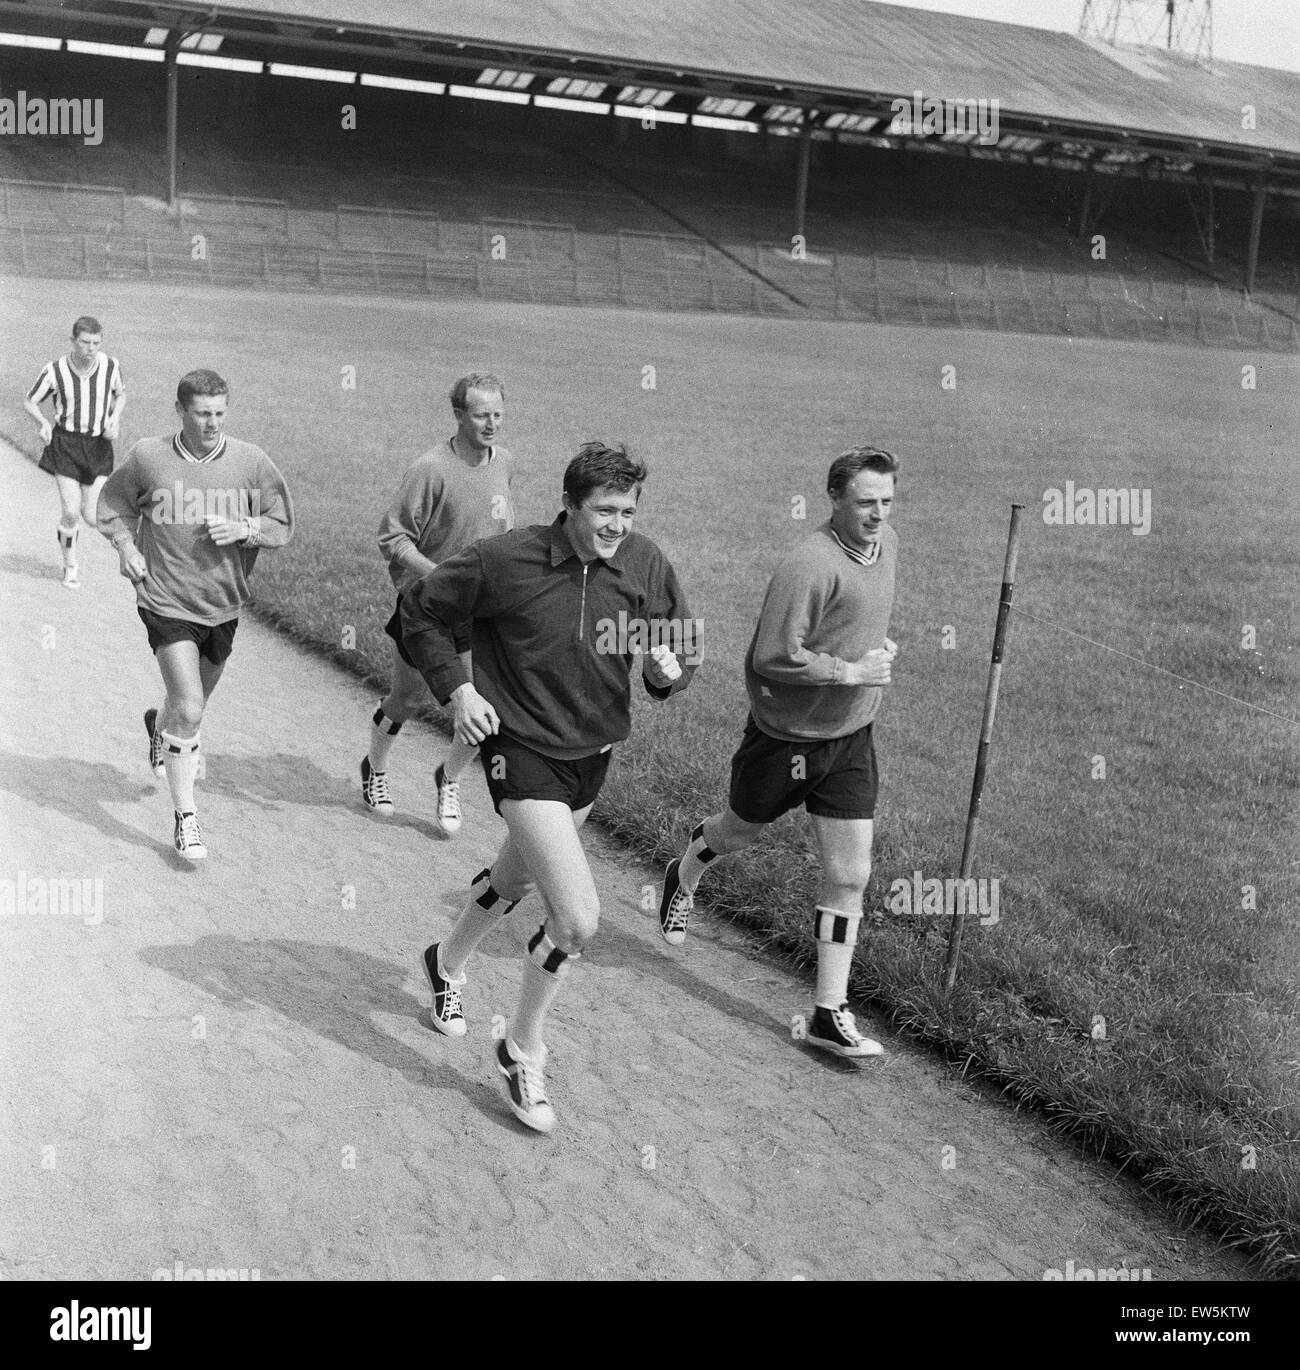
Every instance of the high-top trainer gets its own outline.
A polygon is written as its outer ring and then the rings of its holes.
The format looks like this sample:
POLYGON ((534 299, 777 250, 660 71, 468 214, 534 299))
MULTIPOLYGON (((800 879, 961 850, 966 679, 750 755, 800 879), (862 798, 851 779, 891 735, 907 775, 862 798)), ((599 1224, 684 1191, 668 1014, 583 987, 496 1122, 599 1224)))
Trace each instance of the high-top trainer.
POLYGON ((808 1044, 844 1057, 854 1058, 884 1055, 884 1048, 880 1043, 861 1034, 857 1029, 853 1014, 845 1004, 833 1009, 816 1006, 806 1036, 808 1044))
POLYGON ((385 816, 393 814, 394 808, 388 788, 386 771, 375 771, 372 767, 367 754, 360 763, 362 799, 370 809, 385 816))
POLYGON ((467 1030, 460 991, 466 980, 465 974, 453 979, 442 974, 439 967, 439 944, 435 943, 426 948, 422 956, 422 964, 433 993, 433 1005, 431 1013, 431 1025, 442 1034, 454 1037, 463 1037, 467 1030))

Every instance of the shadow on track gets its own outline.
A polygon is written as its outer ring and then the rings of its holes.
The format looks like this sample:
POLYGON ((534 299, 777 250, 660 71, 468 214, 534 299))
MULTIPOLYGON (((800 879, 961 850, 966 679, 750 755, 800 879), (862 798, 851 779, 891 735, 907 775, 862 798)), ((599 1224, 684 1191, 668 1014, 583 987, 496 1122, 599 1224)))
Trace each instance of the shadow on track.
POLYGON ((133 803, 152 796, 157 786, 128 778, 125 772, 110 764, 56 756, 29 756, 0 752, 0 788, 43 808, 53 809, 73 819, 91 825, 109 837, 163 856, 169 866, 174 864, 172 843, 148 837, 110 814, 103 805, 133 803))
POLYGON ((424 1025, 429 1011, 401 987, 409 973, 397 965, 344 947, 284 940, 245 942, 226 934, 201 938, 191 944, 160 945, 141 950, 141 960, 191 984, 230 1007, 257 1003, 303 1025, 309 1030, 402 1075, 416 1086, 455 1088, 486 1118, 510 1133, 519 1130, 504 1101, 485 1104, 483 1084, 466 1080, 455 1069, 420 1054, 378 1027, 371 1016, 385 1014, 410 1019, 428 1033, 432 1049, 456 1050, 424 1025))

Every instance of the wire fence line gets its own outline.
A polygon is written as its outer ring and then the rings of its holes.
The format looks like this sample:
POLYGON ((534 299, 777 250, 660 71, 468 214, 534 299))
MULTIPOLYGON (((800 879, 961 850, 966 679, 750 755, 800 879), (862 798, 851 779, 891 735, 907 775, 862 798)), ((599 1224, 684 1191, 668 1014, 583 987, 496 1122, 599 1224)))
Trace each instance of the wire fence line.
POLYGON ((1245 708, 1271 716, 1291 725, 1300 727, 1300 718, 1290 716, 1226 693, 1180 673, 1168 669, 1097 640, 1045 617, 1034 614, 1013 603, 1010 609, 1011 615, 1026 618, 1084 642, 1092 646, 1125 659, 1153 672, 1161 674, 1245 708))

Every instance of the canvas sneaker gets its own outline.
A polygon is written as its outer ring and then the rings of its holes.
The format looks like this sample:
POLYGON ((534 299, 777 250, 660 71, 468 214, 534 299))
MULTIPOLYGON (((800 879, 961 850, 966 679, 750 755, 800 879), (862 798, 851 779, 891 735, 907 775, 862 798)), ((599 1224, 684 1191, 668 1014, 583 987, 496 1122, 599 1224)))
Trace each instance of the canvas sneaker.
POLYGON ((844 1057, 853 1058, 884 1055, 884 1048, 880 1043, 858 1032, 852 1013, 845 1004, 833 1009, 816 1006, 806 1037, 808 1044, 844 1057))
POLYGON ((441 975, 439 967, 439 944, 435 943, 426 948, 422 957, 422 964, 433 993, 433 1006, 431 1012, 431 1022, 433 1027, 442 1034, 454 1037, 463 1037, 467 1031, 460 990, 467 980, 464 974, 454 979, 441 975))
POLYGON ((188 860, 194 861, 206 859, 208 854, 207 849, 203 841, 196 816, 193 812, 179 813, 175 813, 174 846, 178 854, 188 860))
POLYGON ((542 1133, 548 1133, 554 1128, 556 1117, 545 1091, 544 1069, 547 1053, 546 1046, 542 1047, 539 1057, 532 1061, 521 1059, 510 1049, 514 1044, 504 1037, 497 1044, 498 1067, 506 1078, 510 1105, 517 1118, 527 1126, 542 1133))
POLYGON ((462 823, 458 781, 447 777, 444 766, 439 765, 436 772, 437 796, 437 824, 446 835, 452 836, 459 831, 462 823))
POLYGON ((362 796, 368 808, 381 814, 392 815, 394 807, 388 789, 386 772, 373 771, 368 754, 362 758, 360 767, 362 796))
POLYGON ((164 751, 161 733, 156 727, 158 712, 157 708, 150 708, 144 712, 144 723, 150 740, 149 747, 149 767, 155 776, 165 775, 164 751))
POLYGON ((669 945, 679 946, 684 943, 694 902, 693 893, 681 887, 679 881, 680 858, 667 865, 659 907, 659 926, 662 937, 669 945))

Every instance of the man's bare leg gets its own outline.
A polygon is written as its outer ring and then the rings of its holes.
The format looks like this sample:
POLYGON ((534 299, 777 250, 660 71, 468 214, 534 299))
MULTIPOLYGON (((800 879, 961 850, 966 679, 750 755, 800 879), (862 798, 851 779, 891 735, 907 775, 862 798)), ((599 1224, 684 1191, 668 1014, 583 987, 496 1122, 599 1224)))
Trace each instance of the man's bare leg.
POLYGON ((598 927, 599 901, 579 834, 592 806, 573 812, 560 800, 504 800, 500 809, 510 832, 493 865, 476 879, 466 906, 444 943, 426 949, 425 966, 434 990, 434 1026, 450 1035, 463 1035, 464 1026, 458 998, 468 960, 479 943, 534 888, 540 892, 547 913, 544 921, 530 939, 518 1008, 507 1033, 498 1046, 498 1064, 508 1081, 513 1110, 529 1127, 550 1132, 555 1115, 546 1097, 543 1073, 546 1051, 542 1036, 546 1015, 570 969, 598 927), (440 1023, 440 1000, 444 1009, 454 994, 455 1019, 440 1023))
POLYGON ((97 528, 97 506, 101 491, 107 480, 108 476, 98 476, 90 485, 80 487, 80 502, 83 521, 91 528, 97 528))
POLYGON ((197 645, 190 639, 159 646, 156 655, 166 690, 166 701, 156 723, 163 745, 163 763, 176 817, 174 840, 178 853, 190 860, 203 859, 208 854, 198 830, 194 786, 200 760, 200 727, 206 702, 225 668, 200 658, 197 645))
POLYGON ((82 488, 78 481, 71 477, 56 474, 55 478, 61 506, 61 515, 58 530, 58 538, 63 562, 63 584, 70 589, 79 588, 78 539, 81 523, 82 488))
POLYGON ((402 659, 395 642, 391 648, 392 663, 390 691, 380 702, 371 722, 369 749, 362 763, 362 796, 369 807, 379 813, 392 814, 393 806, 387 783, 388 758, 394 741, 403 724, 416 713, 427 692, 427 687, 420 673, 402 659))
POLYGON ((667 866, 659 910, 660 933, 670 945, 678 946, 684 942, 694 901, 694 893, 705 870, 718 857, 743 850, 756 840, 766 825, 744 821, 729 807, 696 825, 683 855, 667 866))
POLYGON ((871 870, 871 855, 874 825, 872 819, 847 819, 810 815, 821 861, 822 876, 814 919, 814 931, 819 953, 813 1019, 808 1029, 808 1042, 848 1057, 884 1054, 879 1043, 859 1033, 847 1005, 849 975, 863 908, 863 899, 871 870))

